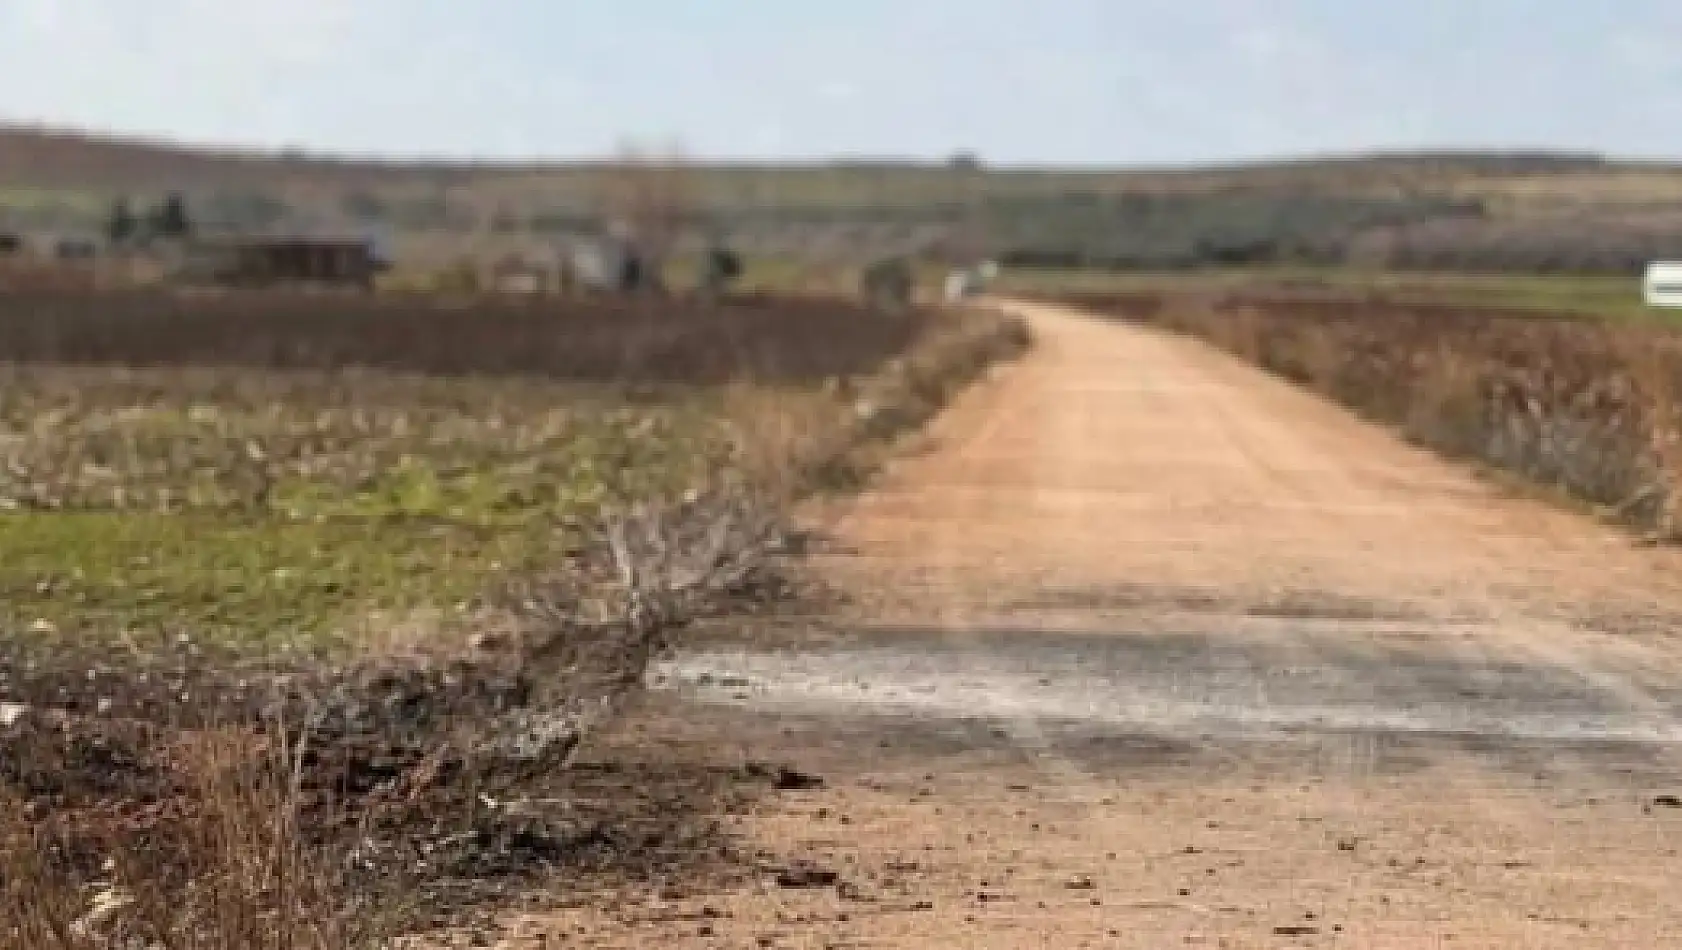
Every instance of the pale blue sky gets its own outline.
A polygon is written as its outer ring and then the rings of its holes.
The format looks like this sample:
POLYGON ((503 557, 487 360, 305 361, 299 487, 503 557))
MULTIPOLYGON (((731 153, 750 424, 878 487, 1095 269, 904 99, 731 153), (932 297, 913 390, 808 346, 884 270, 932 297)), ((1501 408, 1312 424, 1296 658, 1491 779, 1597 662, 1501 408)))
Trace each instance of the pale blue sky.
POLYGON ((621 140, 677 140, 692 154, 728 158, 822 157, 847 154, 940 156, 967 147, 996 162, 1142 164, 1418 147, 1554 147, 1682 159, 1682 0, 592 0, 0 0, 0 118, 173 136, 192 140, 384 154, 563 158, 607 155, 621 140))

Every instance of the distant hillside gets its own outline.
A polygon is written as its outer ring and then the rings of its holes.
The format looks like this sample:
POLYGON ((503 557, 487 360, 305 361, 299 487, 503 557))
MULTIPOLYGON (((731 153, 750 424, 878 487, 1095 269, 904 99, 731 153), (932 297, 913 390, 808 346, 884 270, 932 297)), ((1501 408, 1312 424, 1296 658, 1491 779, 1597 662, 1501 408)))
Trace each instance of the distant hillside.
MULTIPOLYGON (((849 257, 951 244, 988 251, 1020 263, 1154 269, 1222 264, 1313 263, 1468 269, 1627 271, 1650 255, 1682 256, 1682 166, 1618 161, 1584 153, 1439 151, 1307 158, 1203 168, 990 168, 984 164, 865 160, 787 166, 695 165, 655 172, 664 201, 681 208, 690 224, 723 230, 750 252, 798 257, 849 257)), ((272 227, 284 223, 368 227, 425 237, 435 247, 467 235, 543 240, 589 228, 651 184, 610 163, 500 164, 387 162, 294 154, 242 154, 52 131, 0 127, 0 229, 97 229, 117 196, 150 197, 172 189, 187 192, 198 217, 232 227, 272 227)))
POLYGON ((214 187, 263 185, 285 180, 337 185, 367 182, 407 173, 448 174, 448 166, 430 168, 364 161, 341 161, 275 153, 247 153, 201 149, 169 143, 0 125, 0 188, 122 190, 148 190, 198 186, 214 187))
MULTIPOLYGON (((553 185, 592 183, 613 167, 605 162, 503 163, 385 161, 315 155, 302 152, 243 152, 199 148, 167 142, 0 125, 0 188, 117 190, 270 185, 280 182, 321 186, 402 185, 542 179, 553 185)), ((1442 183, 1470 178, 1651 171, 1656 165, 1614 162, 1593 153, 1420 151, 1290 159, 1273 162, 1185 168, 980 168, 975 172, 985 190, 1012 193, 1067 187, 1106 192, 1139 189, 1218 189, 1241 185, 1270 187, 1316 185, 1344 187, 1442 183)), ((754 180, 810 187, 826 183, 848 197, 883 190, 892 193, 920 190, 959 171, 950 164, 888 159, 838 159, 832 162, 787 165, 699 164, 689 170, 725 197, 754 180)), ((1663 169, 1682 176, 1682 168, 1663 169)))

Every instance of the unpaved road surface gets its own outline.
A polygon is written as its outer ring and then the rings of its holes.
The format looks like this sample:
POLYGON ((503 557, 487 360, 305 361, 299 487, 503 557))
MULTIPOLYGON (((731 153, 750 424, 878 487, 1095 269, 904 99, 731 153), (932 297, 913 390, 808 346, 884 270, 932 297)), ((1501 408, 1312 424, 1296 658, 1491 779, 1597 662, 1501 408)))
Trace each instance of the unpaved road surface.
POLYGON ((730 885, 657 887, 526 921, 511 945, 849 947, 1682 947, 1682 569, 1677 552, 1640 547, 1625 533, 1482 479, 1195 341, 1045 307, 1023 307, 1038 340, 1034 352, 965 394, 865 497, 813 514, 834 539, 822 567, 858 597, 852 613, 815 624, 723 634, 662 666, 642 728, 730 756, 790 761, 824 783, 785 790, 728 821, 750 864, 730 885))

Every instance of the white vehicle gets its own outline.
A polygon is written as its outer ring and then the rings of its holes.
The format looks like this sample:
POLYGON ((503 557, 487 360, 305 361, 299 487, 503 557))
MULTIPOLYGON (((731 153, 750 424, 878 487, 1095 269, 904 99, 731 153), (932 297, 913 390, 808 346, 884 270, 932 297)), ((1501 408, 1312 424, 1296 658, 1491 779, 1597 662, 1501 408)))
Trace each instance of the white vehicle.
POLYGON ((1645 302, 1648 307, 1682 308, 1682 261, 1655 261, 1648 264, 1643 281, 1643 289, 1645 302))
POLYGON ((973 292, 975 283, 973 273, 968 270, 958 269, 949 272, 946 280, 945 293, 946 301, 954 303, 960 301, 970 296, 973 292))
POLYGON ((948 273, 945 288, 945 296, 948 302, 957 302, 981 294, 997 274, 997 265, 988 261, 974 267, 955 269, 948 273))

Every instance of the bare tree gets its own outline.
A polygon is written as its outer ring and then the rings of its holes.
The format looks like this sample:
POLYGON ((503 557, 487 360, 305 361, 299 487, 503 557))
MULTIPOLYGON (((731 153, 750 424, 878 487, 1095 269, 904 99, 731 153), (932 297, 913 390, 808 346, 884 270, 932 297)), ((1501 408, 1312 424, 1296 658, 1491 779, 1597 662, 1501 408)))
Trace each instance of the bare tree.
POLYGON ((633 249, 645 268, 645 276, 657 283, 662 269, 694 222, 697 205, 693 180, 681 150, 675 146, 656 152, 645 151, 632 145, 623 148, 604 189, 602 215, 615 237, 626 242, 633 249))

